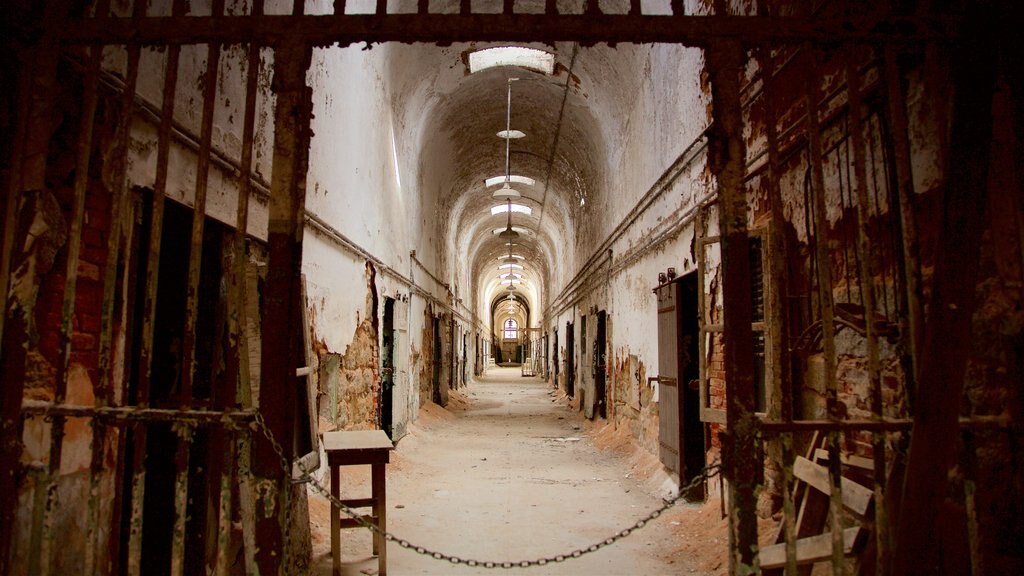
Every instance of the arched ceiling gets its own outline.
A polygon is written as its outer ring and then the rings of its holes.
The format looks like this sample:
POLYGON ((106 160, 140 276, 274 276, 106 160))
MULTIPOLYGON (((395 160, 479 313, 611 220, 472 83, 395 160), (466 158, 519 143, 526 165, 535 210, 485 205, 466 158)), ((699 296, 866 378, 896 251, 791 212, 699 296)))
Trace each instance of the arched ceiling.
POLYGON ((603 47, 579 48, 571 43, 527 46, 554 54, 554 73, 550 75, 510 65, 469 73, 467 56, 474 51, 510 43, 443 46, 387 44, 390 76, 387 80, 397 127, 413 141, 409 151, 417 155, 416 166, 424 210, 435 210, 440 272, 452 280, 480 318, 488 318, 491 304, 505 289, 498 279, 500 258, 508 255, 509 245, 493 231, 506 226, 506 212, 491 215, 491 208, 505 202, 491 198, 495 188, 485 188, 485 179, 505 174, 505 140, 496 134, 505 128, 508 78, 519 78, 511 84, 511 129, 525 132, 526 137, 511 140, 510 173, 535 179, 535 186, 512 184, 524 196, 515 202, 532 208, 532 215, 512 213, 512 225, 521 232, 512 251, 526 257, 527 282, 517 287, 517 297, 525 297, 535 313, 531 319, 536 325, 546 304, 575 273, 576 251, 591 249, 581 242, 581 227, 594 225, 587 205, 601 205, 611 164, 610 156, 618 149, 608 143, 622 132, 631 97, 638 85, 637 64, 644 47, 603 47))

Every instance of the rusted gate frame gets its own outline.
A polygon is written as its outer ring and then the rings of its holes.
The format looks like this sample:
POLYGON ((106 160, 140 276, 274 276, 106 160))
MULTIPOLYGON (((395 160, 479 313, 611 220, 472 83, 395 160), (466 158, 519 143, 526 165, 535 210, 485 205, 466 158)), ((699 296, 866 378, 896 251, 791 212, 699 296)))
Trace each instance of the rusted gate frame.
MULTIPOLYGON (((743 137, 743 122, 740 95, 740 78, 747 60, 743 48, 737 41, 709 47, 705 52, 712 83, 712 101, 715 123, 709 135, 709 163, 716 177, 719 193, 719 223, 722 247, 722 279, 725 371, 729 376, 726 381, 726 417, 728 428, 722 435, 724 475, 729 482, 730 497, 729 532, 730 551, 729 558, 730 573, 739 574, 757 570, 756 486, 760 462, 748 456, 757 453, 756 403, 753 376, 753 335, 750 329, 752 314, 747 223, 748 208, 744 186, 746 149, 743 137)), ((724 2, 717 2, 719 10, 724 8, 724 2)))
MULTIPOLYGON (((688 33, 694 34, 694 37, 701 37, 705 36, 717 38, 720 32, 710 32, 707 30, 702 30, 698 27, 686 30, 690 31, 688 33)), ((824 38, 824 36, 817 36, 816 37, 814 33, 806 31, 796 34, 800 37, 824 38)), ((388 22, 394 23, 401 19, 393 15, 388 17, 388 22)), ((636 41, 636 29, 634 29, 630 31, 631 33, 630 38, 634 41, 636 41)), ((736 23, 741 22, 741 20, 748 20, 752 19, 748 16, 740 16, 736 23)), ((749 25, 756 26, 763 29, 764 24, 760 24, 751 22, 749 25)), ((359 35, 360 39, 365 39, 366 35, 363 30, 359 35)), ((189 29, 194 23, 186 23, 182 25, 189 29)), ((831 39, 835 39, 835 34, 830 33, 826 36, 831 39)), ((153 20, 160 18, 146 18, 145 22, 153 22, 153 20)), ((425 3, 420 2, 421 11, 425 10, 425 3)), ((800 23, 791 23, 794 25, 793 28, 801 28, 797 25, 800 23)), ((607 41, 606 34, 600 39, 603 41, 607 41)), ((634 14, 636 10, 636 2, 634 2, 633 6, 634 14)), ((452 16, 444 16, 445 20, 450 20, 452 16)), ((436 36, 430 36, 429 40, 436 40, 436 36)), ((354 18, 354 16, 346 16, 345 19, 354 18)), ((593 2, 589 6, 593 12, 593 2)), ((676 32, 674 37, 678 38, 679 32, 676 32)), ((676 2, 673 6, 679 6, 680 3, 676 2)), ((723 30, 722 26, 717 28, 719 31, 723 30)), ((445 26, 450 26, 450 24, 445 21, 445 26)), ((165 160, 164 169, 166 172, 166 162, 165 160)), ((380 7, 378 9, 380 13, 383 11, 380 7)), ((727 17, 724 19, 728 20, 733 18, 727 17)), ((729 30, 729 27, 725 27, 725 30, 729 30)), ((163 196, 162 191, 160 195, 159 193, 158 196, 163 196)), ((151 341, 152 339, 152 331, 150 335, 151 341)), ((247 34, 248 39, 252 37, 247 34)), ((707 23, 700 23, 701 26, 707 23)), ((698 45, 701 42, 695 41, 698 45)), ((166 142, 166 138, 161 140, 166 142)), ((172 87, 173 92, 173 83, 171 83, 172 87)), ((706 16, 704 16, 698 16, 702 18, 706 16)), ((136 22, 132 24, 140 24, 136 22)), ((783 29, 785 29, 785 25, 783 25, 783 29)), ((781 37, 785 37, 784 33, 781 37)), ((549 3, 550 6, 554 3, 549 3)), ((298 241, 301 242, 301 237, 298 241)), ((167 100, 165 98, 165 105, 167 100)), ((198 209, 197 213, 201 211, 198 209)), ((198 24, 197 27, 201 27, 198 24)), ((152 340, 150 345, 152 346, 152 340)), ((569 16, 564 16, 567 18, 569 16)), ((89 24, 94 24, 93 22, 89 24)), ((673 26, 678 26, 677 24, 673 26)), ((944 34, 943 32, 939 34, 944 34)), ((195 227, 194 232, 195 234, 195 227)), ((568 22, 568 20, 565 21, 568 22)))
MULTIPOLYGON (((145 289, 139 361, 136 391, 136 404, 141 407, 148 407, 150 403, 154 328, 159 278, 159 269, 165 200, 167 185, 170 144, 181 46, 173 43, 166 48, 165 72, 161 104, 162 108, 161 121, 158 129, 157 160, 146 265, 145 289)), ((132 476, 130 499, 129 537, 126 569, 128 576, 139 576, 142 571, 142 548, 146 478, 145 466, 148 430, 146 426, 137 424, 133 429, 134 445, 131 464, 132 476)), ((186 8, 185 0, 173 0, 172 14, 182 14, 186 8)))
MULTIPOLYGON (((879 358, 879 346, 876 325, 874 320, 875 308, 874 282, 871 267, 872 242, 867 231, 870 218, 870 206, 866 168, 866 145, 863 132, 861 90, 861 75, 856 65, 858 53, 864 52, 865 47, 854 45, 853 52, 848 58, 845 72, 848 96, 848 117, 853 146, 855 179, 854 184, 857 200, 857 243, 860 254, 859 284, 866 322, 867 367, 871 397, 870 401, 872 414, 878 420, 884 418, 879 358)), ((887 466, 886 447, 886 433, 876 430, 872 435, 874 469, 873 473, 875 557, 875 575, 882 576, 888 575, 888 561, 890 548, 888 519, 885 491, 887 466)))
MULTIPOLYGON (((128 45, 127 50, 127 64, 122 95, 122 115, 112 156, 109 182, 112 192, 109 233, 107 247, 107 265, 103 278, 103 295, 101 315, 98 365, 99 381, 94 399, 94 407, 98 409, 113 405, 117 400, 112 381, 113 359, 113 324, 115 316, 115 296, 118 280, 117 271, 121 256, 121 247, 130 236, 131 226, 124 223, 129 217, 128 205, 130 198, 127 175, 127 158, 141 50, 139 45, 128 45)), ((120 554, 122 495, 115 490, 109 523, 102 520, 100 510, 102 469, 105 456, 105 445, 108 426, 102 419, 93 418, 92 457, 90 472, 88 536, 86 544, 85 575, 101 574, 100 528, 105 522, 110 526, 108 551, 113 561, 110 565, 117 567, 120 554)), ((126 427, 117 426, 112 429, 115 436, 115 445, 126 439, 126 427)), ((113 480, 114 487, 123 485, 123 466, 116 465, 113 480)), ((145 4, 138 1, 132 11, 137 16, 144 14, 145 4)), ((124 257, 126 262, 132 256, 132 252, 126 244, 124 257)))
MULTIPOLYGON (((806 78, 806 131, 808 143, 808 160, 811 172, 815 249, 814 258, 817 263, 816 267, 826 384, 825 396, 828 415, 831 420, 839 420, 837 389, 833 286, 831 272, 829 248, 829 225, 825 200, 826 194, 818 117, 818 105, 820 98, 819 48, 807 46, 812 62, 811 71, 806 78)), ((841 483, 842 473, 839 450, 840 430, 829 430, 826 437, 829 458, 831 534, 832 538, 832 574, 843 574, 843 522, 844 514, 841 483)))
MULTIPOLYGON (((25 367, 28 342, 29 315, 34 314, 34 309, 24 310, 23 303, 11 294, 13 257, 23 193, 32 190, 44 190, 46 166, 38 160, 48 156, 49 139, 28 128, 33 125, 41 126, 51 105, 50 93, 55 82, 58 46, 52 35, 45 34, 30 48, 24 47, 14 55, 21 57, 15 102, 17 112, 11 145, 10 171, 5 182, 7 189, 4 227, 3 268, 0 285, 4 300, 2 332, 0 338, 0 373, 4 377, 0 392, 0 575, 10 571, 10 552, 15 526, 15 513, 22 447, 23 417, 20 411, 25 382, 25 367)), ((37 24, 61 17, 66 6, 55 3, 47 3, 37 24)))
POLYGON ((946 492, 948 468, 952 463, 950 446, 955 446, 958 436, 957 421, 970 349, 960 338, 970 334, 976 297, 975 292, 979 269, 979 257, 985 225, 992 142, 992 105, 998 66, 1008 61, 1004 47, 1000 50, 998 36, 992 32, 1006 15, 990 7, 978 7, 965 22, 965 40, 954 56, 951 74, 955 88, 950 128, 950 164, 958 168, 949 171, 945 188, 929 314, 920 351, 918 384, 922 393, 917 394, 904 487, 904 495, 896 512, 892 573, 898 574, 912 572, 935 573, 934 555, 930 553, 934 546, 941 502, 946 492))
MULTIPOLYGON (((771 222, 771 229, 768 239, 773 257, 769 259, 769 318, 775 320, 769 324, 771 353, 774 360, 771 377, 772 386, 779 391, 779 398, 770 408, 770 414, 785 422, 793 421, 793 391, 789 350, 789 324, 784 293, 788 288, 788 253, 780 181, 779 139, 777 125, 777 103, 774 83, 776 64, 771 47, 758 47, 755 55, 763 69, 762 92, 765 108, 765 124, 768 165, 768 188, 771 222)), ((796 509, 792 488, 795 482, 792 464, 795 458, 793 450, 793 433, 784 432, 780 435, 781 469, 781 488, 783 500, 783 532, 786 560, 785 575, 796 576, 796 509)))
POLYGON ((444 43, 482 41, 548 42, 559 41, 576 41, 585 46, 601 43, 674 43, 703 48, 717 42, 739 41, 751 45, 774 42, 888 42, 894 39, 919 40, 941 40, 956 36, 959 31, 959 19, 927 16, 853 17, 841 20, 802 16, 676 15, 664 16, 602 13, 560 14, 550 12, 545 14, 485 14, 471 13, 449 14, 363 14, 232 16, 219 17, 205 16, 150 17, 140 20, 116 18, 104 26, 87 19, 60 33, 60 40, 72 44, 137 42, 152 44, 219 42, 225 44, 255 42, 266 46, 292 42, 313 46, 346 45, 355 43, 406 42, 444 43))

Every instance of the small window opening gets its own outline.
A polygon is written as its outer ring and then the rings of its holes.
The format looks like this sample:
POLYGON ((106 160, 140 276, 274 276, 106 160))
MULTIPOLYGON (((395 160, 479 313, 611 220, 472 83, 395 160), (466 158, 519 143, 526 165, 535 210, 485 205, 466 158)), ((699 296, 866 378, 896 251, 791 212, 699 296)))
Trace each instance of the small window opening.
POLYGON ((545 51, 529 48, 512 46, 491 48, 469 53, 469 65, 470 73, 474 73, 494 67, 505 66, 516 66, 529 69, 549 75, 553 73, 554 65, 554 55, 545 51))

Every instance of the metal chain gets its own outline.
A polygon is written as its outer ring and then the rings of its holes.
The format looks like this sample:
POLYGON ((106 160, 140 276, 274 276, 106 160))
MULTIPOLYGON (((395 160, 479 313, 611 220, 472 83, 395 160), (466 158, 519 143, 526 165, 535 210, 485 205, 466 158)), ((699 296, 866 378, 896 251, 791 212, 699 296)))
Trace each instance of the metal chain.
MULTIPOLYGON (((312 488, 361 525, 380 535, 387 541, 394 542, 401 547, 434 559, 473 567, 494 568, 525 568, 563 562, 567 560, 578 558, 611 545, 644 527, 650 522, 675 505, 685 494, 705 481, 714 477, 720 472, 720 463, 716 460, 702 469, 699 474, 679 490, 676 496, 670 499, 663 499, 663 504, 630 526, 601 541, 593 543, 588 547, 577 549, 569 553, 529 560, 513 561, 485 561, 451 555, 414 544, 389 532, 382 530, 334 496, 318 482, 307 474, 302 480, 307 481, 312 488)), ((287 477, 291 477, 291 467, 289 461, 259 412, 256 412, 255 422, 280 459, 283 470, 287 477)))

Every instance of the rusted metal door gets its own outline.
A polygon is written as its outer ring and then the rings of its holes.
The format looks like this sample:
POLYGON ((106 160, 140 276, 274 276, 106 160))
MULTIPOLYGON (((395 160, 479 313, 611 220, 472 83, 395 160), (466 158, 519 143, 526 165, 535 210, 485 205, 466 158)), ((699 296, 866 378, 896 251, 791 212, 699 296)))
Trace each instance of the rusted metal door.
POLYGON ((566 366, 565 375, 565 384, 566 392, 569 397, 573 397, 575 392, 575 373, 574 330, 573 323, 567 321, 566 326, 566 339, 565 360, 566 366))
POLYGON ((681 415, 681 400, 678 383, 678 349, 679 345, 677 312, 677 284, 673 282, 659 286, 656 290, 658 310, 658 335, 659 363, 658 367, 659 425, 659 455, 662 463, 682 477, 681 454, 682 424, 681 415))
MULTIPOLYGON (((657 287, 658 313, 659 374, 656 379, 659 384, 659 454, 662 462, 678 474, 682 483, 699 474, 705 463, 705 438, 704 425, 700 419, 700 399, 697 387, 699 383, 697 307, 697 274, 689 274, 657 287)), ((690 491, 686 496, 688 500, 704 500, 705 488, 701 486, 690 491)))
POLYGON ((606 326, 607 314, 604 310, 597 312, 597 327, 595 340, 593 357, 596 400, 595 406, 597 415, 602 418, 607 418, 606 387, 606 348, 607 330, 606 326))
POLYGON ((395 341, 394 318, 394 299, 385 297, 382 332, 381 355, 380 416, 379 420, 380 428, 386 432, 393 439, 393 397, 395 364, 394 357, 395 341))

